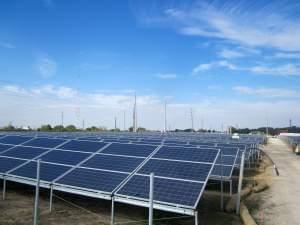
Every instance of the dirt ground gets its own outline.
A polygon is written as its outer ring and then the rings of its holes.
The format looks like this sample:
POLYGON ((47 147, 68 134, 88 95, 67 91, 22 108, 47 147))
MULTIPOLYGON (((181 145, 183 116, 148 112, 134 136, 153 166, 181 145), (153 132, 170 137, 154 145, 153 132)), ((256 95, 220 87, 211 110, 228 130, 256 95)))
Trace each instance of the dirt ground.
MULTIPOLYGON (((110 224, 110 201, 99 200, 90 198, 82 197, 61 193, 55 193, 57 197, 54 198, 53 210, 51 214, 49 211, 49 191, 42 190, 40 200, 40 225, 96 225, 105 225, 110 224), (82 209, 75 207, 72 203, 82 207, 82 209), (64 198, 66 202, 58 198, 64 198)), ((23 185, 8 183, 7 188, 7 196, 6 201, 0 200, 0 225, 25 225, 32 224, 32 220, 34 201, 34 188, 23 185)), ((222 213, 219 209, 220 205, 220 198, 218 195, 206 193, 203 197, 199 206, 199 225, 242 225, 239 218, 233 214, 222 213)), ((139 207, 130 206, 122 204, 115 204, 116 224, 124 224, 128 225, 143 224, 147 224, 147 220, 148 214, 147 209, 139 207)), ((166 213, 159 211, 154 211, 154 219, 160 219, 155 221, 154 225, 194 225, 194 218, 176 214, 166 213)))
POLYGON ((288 145, 279 139, 274 138, 270 138, 268 145, 264 147, 265 152, 270 156, 278 167, 280 176, 276 176, 273 167, 268 167, 263 179, 270 183, 270 188, 260 193, 251 195, 246 201, 246 203, 251 213, 259 225, 300 225, 300 157, 294 154, 288 145))

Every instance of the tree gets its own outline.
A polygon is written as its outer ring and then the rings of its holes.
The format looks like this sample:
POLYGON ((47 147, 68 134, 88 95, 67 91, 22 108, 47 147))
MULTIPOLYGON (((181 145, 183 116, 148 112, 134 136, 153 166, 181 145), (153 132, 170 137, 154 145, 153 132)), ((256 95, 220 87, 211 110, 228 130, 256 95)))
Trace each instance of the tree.
POLYGON ((64 131, 64 126, 60 125, 57 125, 53 127, 53 131, 57 132, 62 131, 60 132, 64 131))
POLYGON ((138 127, 137 130, 137 132, 145 132, 146 130, 146 128, 140 127, 138 127))
POLYGON ((72 132, 77 131, 77 128, 73 125, 70 125, 66 126, 64 130, 68 132, 72 132))
POLYGON ((50 124, 46 124, 48 125, 42 125, 39 129, 38 127, 38 131, 48 132, 52 130, 52 128, 50 124))

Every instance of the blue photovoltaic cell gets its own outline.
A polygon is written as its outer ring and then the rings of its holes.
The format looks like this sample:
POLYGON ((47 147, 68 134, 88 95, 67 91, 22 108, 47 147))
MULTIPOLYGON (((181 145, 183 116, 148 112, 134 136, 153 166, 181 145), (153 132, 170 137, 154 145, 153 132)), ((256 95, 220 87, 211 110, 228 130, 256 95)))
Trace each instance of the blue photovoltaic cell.
POLYGON ((111 193, 128 175, 128 174, 113 172, 101 171, 97 170, 80 168, 76 168, 75 170, 64 176, 55 183, 61 184, 89 189, 111 193))
POLYGON ((53 148, 61 144, 67 140, 62 139, 58 139, 44 138, 36 138, 24 144, 24 146, 42 147, 47 148, 53 148))
POLYGON ((0 155, 12 157, 24 159, 32 159, 49 150, 47 149, 28 147, 18 146, 16 147, 11 149, 1 154, 0 155))
POLYGON ((221 157, 219 154, 219 158, 218 156, 216 164, 230 165, 234 165, 236 157, 235 159, 235 156, 225 156, 221 157))
POLYGON ((67 151, 55 150, 51 150, 53 151, 49 152, 41 157, 42 161, 49 162, 58 163, 60 164, 75 165, 82 161, 91 155, 90 153, 77 152, 67 151))
MULTIPOLYGON (((67 166, 57 165, 41 162, 40 173, 40 179, 43 181, 51 182, 52 181, 64 173, 72 167, 67 166)), ((10 174, 18 176, 25 178, 29 178, 36 179, 37 166, 37 162, 30 162, 15 170, 10 173, 10 174)))
POLYGON ((143 158, 138 158, 121 156, 105 155, 101 154, 97 154, 94 156, 82 165, 82 167, 87 167, 101 169, 118 171, 125 172, 131 172, 137 168, 144 160, 143 158))
POLYGON ((213 163, 218 153, 218 151, 213 149, 206 149, 190 148, 176 147, 164 146, 152 157, 155 158, 171 159, 178 160, 182 160, 200 162, 208 162, 213 163))
POLYGON ((123 144, 113 143, 101 152, 104 153, 110 154, 134 156, 147 157, 157 148, 157 146, 145 145, 127 144, 123 144))
POLYGON ((222 170, 222 166, 220 165, 215 165, 211 174, 211 176, 221 176, 223 174, 224 177, 229 177, 231 176, 232 168, 234 167, 230 166, 223 166, 223 168, 222 170), (223 170, 223 172, 221 171, 223 170))
MULTIPOLYGON (((199 195, 203 187, 203 183, 200 183, 188 181, 174 180, 162 178, 154 178, 154 201, 159 201, 163 202, 183 205, 193 207, 196 203, 199 195)), ((117 193, 117 195, 123 195, 132 197, 141 198, 148 200, 149 198, 149 187, 150 181, 149 176, 134 175, 117 193)))
POLYGON ((0 144, 0 153, 8 149, 13 147, 13 145, 6 145, 0 144))
POLYGON ((0 138, 0 142, 6 144, 10 144, 17 145, 27 141, 33 138, 33 137, 16 136, 15 136, 7 136, 5 137, 1 139, 0 138))
POLYGON ((14 168, 20 165, 25 162, 27 161, 23 160, 17 159, 2 157, 0 157, 0 173, 5 173, 14 168))
POLYGON ((220 150, 220 154, 222 153, 224 155, 229 155, 236 156, 239 150, 238 147, 219 147, 221 151, 220 150))
POLYGON ((138 172, 140 174, 149 174, 154 171, 155 176, 160 176, 174 178, 185 179, 205 182, 209 174, 212 165, 210 164, 195 163, 183 162, 163 160, 150 159, 138 172))
POLYGON ((104 147, 107 143, 100 142, 84 141, 71 140, 71 141, 67 143, 60 147, 59 148, 59 149, 63 149, 76 151, 91 152, 95 152, 99 150, 104 147))

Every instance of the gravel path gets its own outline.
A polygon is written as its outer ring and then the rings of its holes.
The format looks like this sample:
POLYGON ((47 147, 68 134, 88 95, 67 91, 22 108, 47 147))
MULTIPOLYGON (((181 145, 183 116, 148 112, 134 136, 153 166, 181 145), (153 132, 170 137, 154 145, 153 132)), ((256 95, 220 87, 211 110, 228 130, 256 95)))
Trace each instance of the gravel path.
POLYGON ((267 154, 271 157, 279 169, 280 176, 276 177, 275 173, 271 167, 269 173, 269 174, 274 177, 273 182, 268 190, 258 194, 255 194, 251 201, 252 203, 256 201, 256 207, 251 211, 258 224, 271 225, 300 225, 300 157, 294 154, 284 142, 279 139, 271 138, 268 144, 264 149, 267 154))

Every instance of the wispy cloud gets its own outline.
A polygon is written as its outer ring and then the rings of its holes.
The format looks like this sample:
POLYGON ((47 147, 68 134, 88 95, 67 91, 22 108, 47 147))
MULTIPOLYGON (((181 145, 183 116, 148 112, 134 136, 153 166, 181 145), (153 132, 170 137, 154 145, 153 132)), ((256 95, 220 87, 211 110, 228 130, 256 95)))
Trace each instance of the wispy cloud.
POLYGON ((154 75, 157 76, 155 77, 162 79, 168 80, 172 79, 176 79, 178 77, 177 74, 173 73, 159 73, 154 75))
POLYGON ((235 1, 203 1, 188 5, 173 4, 163 11, 159 18, 147 20, 150 23, 160 23, 168 24, 176 29, 180 34, 186 35, 210 37, 224 40, 229 42, 247 46, 269 47, 289 51, 300 51, 300 21, 291 16, 296 14, 299 10, 300 6, 297 1, 293 2, 284 0, 282 1, 270 1, 266 2, 242 1, 237 2, 235 1))
POLYGON ((249 68, 249 72, 250 71, 257 74, 264 74, 278 76, 300 76, 300 66, 295 64, 293 64, 289 63, 291 64, 286 64, 278 66, 256 66, 249 68))
POLYGON ((16 46, 8 42, 1 42, 0 40, 0 47, 7 48, 8 49, 12 49, 16 48, 16 46))
POLYGON ((57 63, 53 59, 43 56, 45 57, 40 57, 37 61, 37 69, 40 75, 44 78, 49 78, 55 75, 57 70, 57 63))
POLYGON ((240 51, 231 50, 224 48, 226 49, 223 49, 217 54, 221 57, 227 59, 238 58, 243 57, 246 55, 240 51))
POLYGON ((300 98, 300 92, 299 90, 295 90, 280 88, 276 88, 262 87, 254 88, 246 86, 235 86, 237 87, 233 87, 233 90, 237 92, 242 94, 253 95, 266 98, 300 98))
POLYGON ((218 61, 207 63, 200 64, 194 68, 193 67, 192 73, 195 75, 201 72, 210 70, 215 68, 222 67, 232 70, 236 70, 238 68, 235 65, 225 60, 221 60, 223 61, 218 61))
POLYGON ((274 55, 275 58, 290 59, 300 59, 300 53, 296 53, 284 52, 279 52, 274 55))

